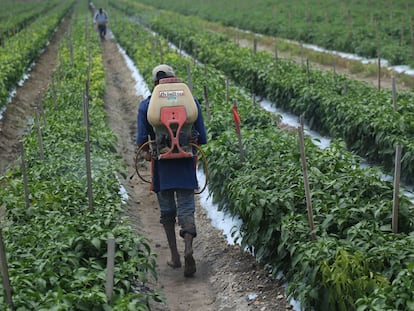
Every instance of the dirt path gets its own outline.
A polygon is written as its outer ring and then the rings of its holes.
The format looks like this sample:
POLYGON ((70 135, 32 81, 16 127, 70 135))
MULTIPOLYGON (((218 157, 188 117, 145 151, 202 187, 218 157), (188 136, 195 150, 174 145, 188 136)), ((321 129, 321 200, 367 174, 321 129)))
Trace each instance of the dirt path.
MULTIPOLYGON (((184 278, 182 269, 173 270, 165 264, 170 255, 164 232, 159 222, 159 208, 154 194, 149 191, 148 185, 139 179, 136 175, 130 179, 134 172, 134 140, 136 128, 136 116, 137 108, 142 96, 136 95, 134 87, 135 83, 122 55, 114 42, 108 40, 103 43, 104 64, 106 68, 106 94, 105 101, 109 124, 118 137, 118 151, 124 158, 128 166, 128 178, 122 181, 130 198, 126 212, 135 230, 144 234, 150 241, 152 249, 158 256, 158 284, 153 285, 163 289, 166 299, 166 304, 153 305, 153 310, 185 311, 190 310, 204 311, 231 310, 285 310, 289 308, 283 293, 284 291, 279 282, 269 277, 264 269, 257 264, 254 258, 240 251, 238 247, 229 245, 220 231, 213 227, 203 208, 197 203, 196 221, 199 234, 194 243, 195 258, 197 262, 197 272, 194 278, 184 278), (248 294, 257 294, 257 298, 249 301, 248 294)), ((184 246, 182 239, 178 237, 178 246, 182 255, 184 246)), ((143 175, 148 168, 142 167, 143 175)))

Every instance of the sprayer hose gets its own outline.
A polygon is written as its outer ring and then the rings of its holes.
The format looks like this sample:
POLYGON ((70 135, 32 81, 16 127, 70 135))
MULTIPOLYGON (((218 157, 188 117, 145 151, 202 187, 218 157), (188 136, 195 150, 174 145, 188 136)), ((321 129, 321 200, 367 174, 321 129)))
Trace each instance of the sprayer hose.
MULTIPOLYGON (((195 194, 199 194, 203 192, 206 188, 208 183, 208 168, 206 156, 203 150, 197 144, 191 143, 190 145, 196 149, 201 155, 201 160, 203 164, 204 168, 205 176, 205 182, 201 190, 195 192, 195 194)), ((139 169, 140 163, 139 165, 140 155, 143 150, 149 143, 150 142, 145 142, 145 143, 141 145, 138 149, 136 153, 135 160, 135 169, 138 176, 141 180, 147 183, 151 183, 151 181, 147 180, 140 174, 139 169)))

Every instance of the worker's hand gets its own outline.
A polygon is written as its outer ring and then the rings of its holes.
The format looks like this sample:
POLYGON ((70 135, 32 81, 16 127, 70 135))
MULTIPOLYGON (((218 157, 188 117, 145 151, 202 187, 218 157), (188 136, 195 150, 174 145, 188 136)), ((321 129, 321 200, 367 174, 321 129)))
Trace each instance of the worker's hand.
POLYGON ((151 160, 151 155, 149 151, 140 149, 140 146, 137 146, 135 150, 135 159, 140 160, 152 161, 151 160), (139 157, 138 159, 136 158, 139 157), (138 153, 139 151, 139 155, 138 153))
POLYGON ((151 161, 151 157, 150 152, 146 151, 144 151, 143 154, 143 159, 144 157, 146 161, 151 161))
POLYGON ((138 145, 135 147, 134 154, 134 161, 138 161, 141 160, 142 156, 142 152, 139 151, 140 147, 138 145), (140 152, 139 154, 137 153, 140 152))

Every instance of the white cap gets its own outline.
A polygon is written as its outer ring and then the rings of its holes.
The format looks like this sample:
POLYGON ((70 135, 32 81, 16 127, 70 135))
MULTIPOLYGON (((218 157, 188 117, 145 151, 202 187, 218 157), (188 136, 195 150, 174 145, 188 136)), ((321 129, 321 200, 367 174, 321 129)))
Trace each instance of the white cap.
POLYGON ((162 64, 155 67, 152 72, 152 79, 154 82, 159 80, 157 76, 159 72, 161 72, 165 73, 165 76, 162 78, 172 77, 176 76, 175 75, 172 67, 168 65, 164 64, 162 64))

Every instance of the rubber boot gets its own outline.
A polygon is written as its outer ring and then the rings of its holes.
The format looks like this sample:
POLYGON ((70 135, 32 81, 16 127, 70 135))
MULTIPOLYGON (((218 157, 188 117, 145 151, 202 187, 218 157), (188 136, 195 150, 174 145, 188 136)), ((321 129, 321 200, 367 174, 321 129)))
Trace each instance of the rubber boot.
POLYGON ((195 274, 196 270, 196 265, 195 261, 193 257, 193 247, 192 249, 193 235, 190 233, 185 233, 184 236, 185 246, 184 257, 185 261, 184 274, 185 277, 191 277, 195 274))
POLYGON ((166 262, 168 265, 173 268, 180 268, 181 266, 180 256, 179 255, 176 242, 175 223, 169 223, 163 225, 167 238, 168 243, 171 253, 171 260, 166 262))

